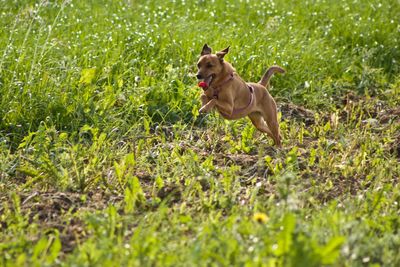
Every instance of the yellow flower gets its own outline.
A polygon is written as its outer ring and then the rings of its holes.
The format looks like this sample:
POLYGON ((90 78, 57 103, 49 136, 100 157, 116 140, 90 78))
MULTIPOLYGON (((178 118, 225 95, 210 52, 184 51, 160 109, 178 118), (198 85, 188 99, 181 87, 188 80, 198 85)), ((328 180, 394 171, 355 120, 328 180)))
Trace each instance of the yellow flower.
POLYGON ((253 220, 259 223, 265 223, 267 222, 269 218, 268 217, 265 213, 257 212, 253 214, 253 220))

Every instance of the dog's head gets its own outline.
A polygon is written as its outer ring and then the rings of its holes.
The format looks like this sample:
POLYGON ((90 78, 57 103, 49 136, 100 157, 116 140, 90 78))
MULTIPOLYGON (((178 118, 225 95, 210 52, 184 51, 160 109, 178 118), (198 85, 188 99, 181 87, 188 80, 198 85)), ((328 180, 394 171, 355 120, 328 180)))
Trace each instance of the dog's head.
POLYGON ((229 52, 229 46, 221 51, 220 51, 215 54, 211 54, 212 50, 206 43, 201 51, 201 55, 197 64, 198 71, 196 76, 198 80, 202 80, 209 86, 215 78, 223 69, 224 60, 223 59, 225 55, 229 52))

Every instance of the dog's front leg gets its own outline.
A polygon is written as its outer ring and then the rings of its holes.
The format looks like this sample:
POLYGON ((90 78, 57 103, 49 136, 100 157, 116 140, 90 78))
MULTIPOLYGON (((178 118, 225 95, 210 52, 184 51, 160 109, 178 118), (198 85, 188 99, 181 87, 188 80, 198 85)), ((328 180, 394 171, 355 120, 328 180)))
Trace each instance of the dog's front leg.
POLYGON ((218 110, 224 118, 228 119, 232 119, 233 111, 233 106, 234 108, 233 102, 223 102, 217 101, 216 104, 218 110))
POLYGON ((208 97, 206 96, 208 95, 202 94, 200 97, 202 103, 202 107, 206 105, 211 99, 208 97))
MULTIPOLYGON (((203 105, 199 111, 201 113, 205 113, 210 111, 211 109, 215 107, 217 101, 216 99, 212 99, 205 104, 203 104, 203 105)), ((202 100, 203 102, 203 97, 202 100)))

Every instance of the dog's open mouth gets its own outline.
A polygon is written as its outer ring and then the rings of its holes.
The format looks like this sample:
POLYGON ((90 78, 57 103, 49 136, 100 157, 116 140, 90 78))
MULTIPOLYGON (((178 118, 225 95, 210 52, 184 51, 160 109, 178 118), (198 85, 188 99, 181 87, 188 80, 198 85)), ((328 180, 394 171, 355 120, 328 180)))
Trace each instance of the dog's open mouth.
POLYGON ((199 79, 199 81, 198 86, 202 88, 203 88, 204 91, 208 89, 208 88, 212 82, 214 78, 214 74, 212 74, 203 79, 199 79))
POLYGON ((200 78, 200 83, 199 81, 198 86, 202 88, 203 90, 207 90, 211 83, 213 79, 213 75, 211 75, 201 80, 200 78))
POLYGON ((207 86, 211 86, 210 85, 213 79, 213 75, 211 75, 209 76, 204 79, 203 78, 203 82, 207 84, 207 86))

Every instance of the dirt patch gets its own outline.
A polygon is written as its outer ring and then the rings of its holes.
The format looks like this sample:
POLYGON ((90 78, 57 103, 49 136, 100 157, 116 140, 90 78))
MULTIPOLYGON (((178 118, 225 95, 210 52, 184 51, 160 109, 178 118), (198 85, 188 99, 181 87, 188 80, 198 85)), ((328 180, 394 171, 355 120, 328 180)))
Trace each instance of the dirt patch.
POLYGON ((347 118, 351 117, 352 113, 356 112, 360 114, 363 120, 373 119, 376 120, 376 123, 384 124, 400 120, 400 107, 395 107, 393 108, 387 105, 386 101, 383 101, 376 97, 369 97, 357 95, 351 92, 342 97, 342 106, 337 107, 343 111, 339 114, 341 118, 347 118))
POLYGON ((292 103, 280 103, 277 108, 281 111, 283 119, 294 120, 299 120, 305 123, 306 127, 315 123, 314 114, 314 112, 301 106, 296 105, 292 103))
POLYGON ((400 134, 398 134, 394 141, 389 145, 389 151, 392 155, 396 156, 398 161, 400 162, 400 134))
POLYGON ((257 163, 258 159, 258 155, 236 154, 215 153, 214 156, 216 165, 221 165, 225 167, 226 163, 230 163, 244 167, 251 167, 253 166, 257 163))
POLYGON ((379 114, 378 118, 380 122, 381 123, 400 122, 400 107, 396 108, 394 108, 381 111, 379 114))
POLYGON ((356 177, 339 177, 331 180, 333 185, 332 188, 328 189, 317 194, 317 199, 319 199, 322 203, 326 203, 334 199, 338 199, 342 196, 346 196, 349 194, 353 196, 357 195, 358 192, 362 189, 361 182, 362 181, 364 181, 365 177, 360 177, 354 176, 356 177))
MULTIPOLYGON (((116 198, 102 193, 94 193, 82 194, 71 192, 46 192, 36 191, 28 194, 24 193, 19 193, 20 201, 20 208, 21 214, 27 216, 29 224, 35 223, 39 225, 39 228, 47 231, 50 229, 57 229, 60 234, 60 238, 62 245, 62 252, 65 253, 71 252, 76 246, 78 241, 79 242, 87 238, 84 229, 84 222, 76 215, 78 211, 89 210, 98 210, 105 209, 109 203, 115 202, 116 198)), ((14 206, 9 196, 4 196, 0 199, 3 203, 7 202, 9 207, 13 208, 14 206)), ((7 222, 1 222, 2 229, 7 229, 7 222)), ((34 242, 39 236, 33 238, 34 242)), ((2 206, 0 213, 4 211, 2 206)))

